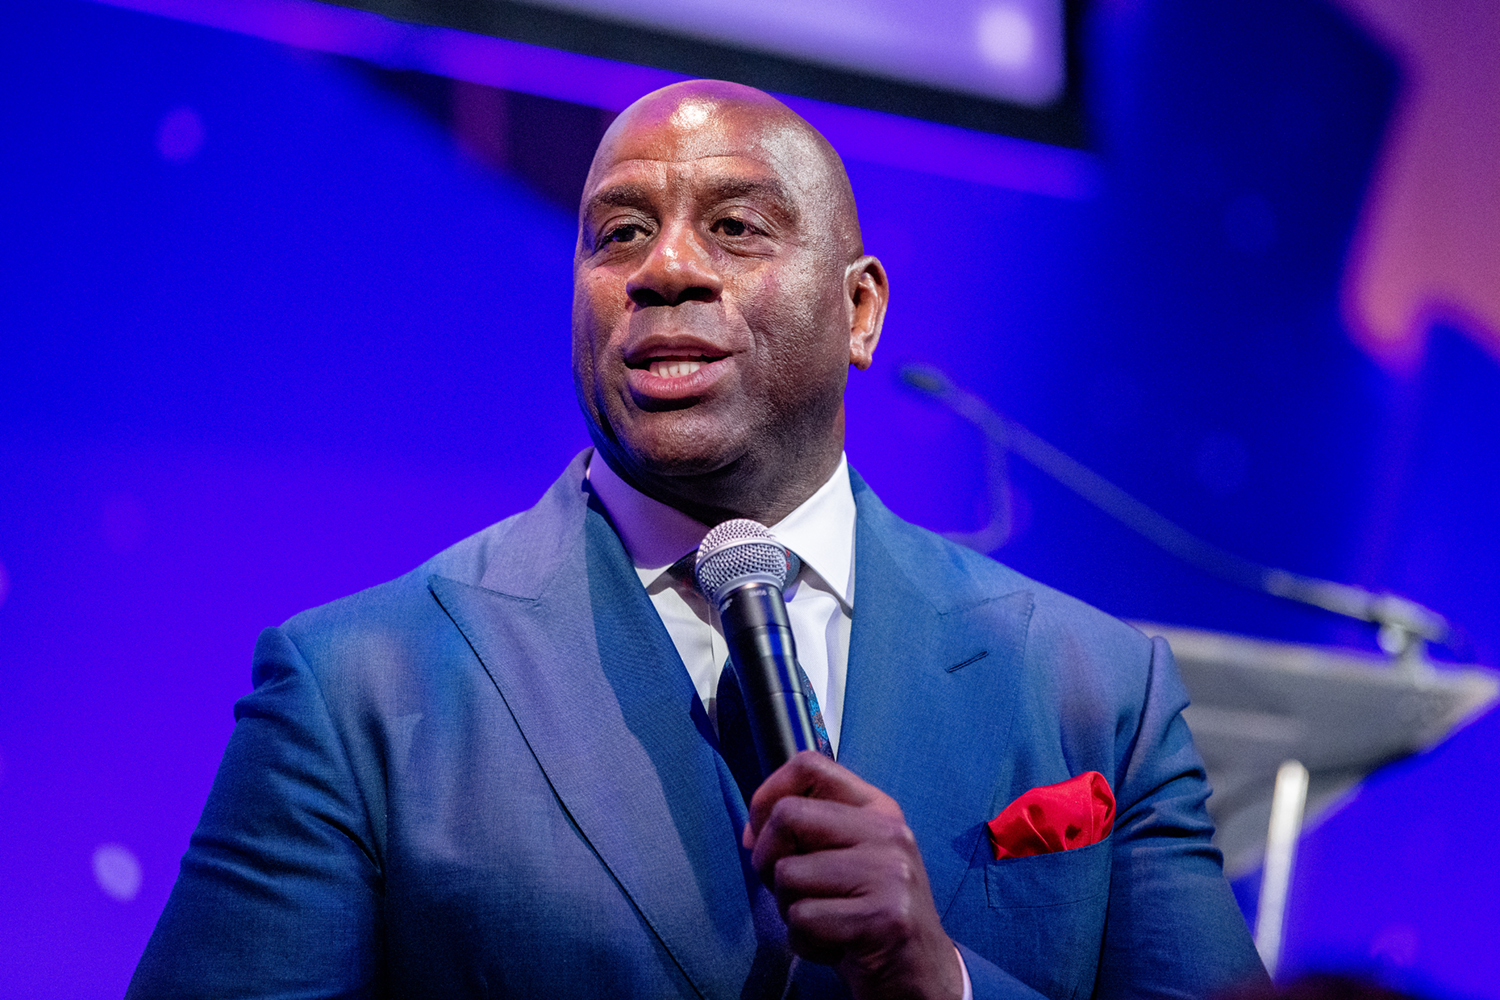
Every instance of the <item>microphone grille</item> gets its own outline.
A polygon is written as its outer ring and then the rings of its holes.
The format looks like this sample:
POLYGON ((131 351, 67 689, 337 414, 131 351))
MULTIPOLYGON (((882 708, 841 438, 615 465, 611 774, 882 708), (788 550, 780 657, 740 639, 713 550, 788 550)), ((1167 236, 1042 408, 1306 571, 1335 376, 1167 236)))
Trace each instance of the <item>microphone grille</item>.
POLYGON ((772 582, 779 590, 785 587, 788 564, 786 552, 773 538, 768 528, 753 520, 740 518, 725 521, 710 530, 699 546, 694 572, 700 589, 717 607, 723 594, 739 584, 755 581, 772 582))

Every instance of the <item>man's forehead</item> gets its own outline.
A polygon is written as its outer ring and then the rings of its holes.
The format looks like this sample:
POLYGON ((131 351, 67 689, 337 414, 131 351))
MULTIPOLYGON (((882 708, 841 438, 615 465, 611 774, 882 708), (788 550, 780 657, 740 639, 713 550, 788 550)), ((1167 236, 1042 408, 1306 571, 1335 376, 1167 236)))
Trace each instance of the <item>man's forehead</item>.
POLYGON ((703 161, 699 166, 708 171, 724 170, 747 174, 766 173, 778 175, 786 183, 812 180, 823 172, 822 155, 809 127, 777 101, 766 97, 748 100, 710 90, 655 94, 630 108, 609 129, 597 152, 590 177, 591 189, 607 175, 615 175, 651 164, 703 161))
POLYGON ((701 157, 665 160, 653 158, 636 158, 617 160, 602 169, 597 169, 585 195, 585 208, 599 204, 627 204, 654 199, 672 192, 682 195, 720 199, 744 196, 759 197, 787 203, 796 200, 799 192, 790 187, 786 178, 771 165, 758 158, 736 155, 706 155, 701 157))

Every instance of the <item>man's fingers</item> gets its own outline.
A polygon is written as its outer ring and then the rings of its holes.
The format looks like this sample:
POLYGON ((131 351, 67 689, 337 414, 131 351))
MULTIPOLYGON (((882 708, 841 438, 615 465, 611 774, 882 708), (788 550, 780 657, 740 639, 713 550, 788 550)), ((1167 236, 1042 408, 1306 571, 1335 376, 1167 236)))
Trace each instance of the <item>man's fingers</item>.
POLYGON ((849 946, 856 921, 862 923, 866 917, 863 901, 838 899, 810 898, 794 902, 792 907, 783 909, 783 920, 787 923, 788 945, 794 953, 809 961, 825 965, 836 966, 842 961, 849 946))
POLYGON ((887 795, 828 758, 814 751, 802 751, 766 778, 754 794, 749 804, 751 828, 757 836, 776 803, 787 796, 804 797, 839 802, 852 806, 874 805, 886 811, 900 810, 887 795))
POLYGON ((901 843, 911 842, 911 848, 915 854, 915 845, 898 809, 894 815, 887 812, 833 801, 787 796, 774 804, 769 815, 750 845, 752 863, 768 885, 772 881, 771 867, 787 856, 832 851, 872 842, 901 843))
POLYGON ((749 844, 752 864, 768 886, 772 878, 771 867, 780 859, 787 856, 847 847, 858 842, 867 821, 858 808, 841 803, 792 797, 788 797, 776 804, 758 832, 753 833, 749 844))
POLYGON ((880 965, 880 955, 888 949, 897 950, 915 937, 918 922, 909 909, 884 905, 885 901, 859 897, 851 898, 811 897, 795 901, 788 909, 785 918, 788 930, 788 944, 795 953, 809 960, 837 966, 850 954, 863 955, 870 964, 880 965))
POLYGON ((927 889, 925 874, 913 856, 878 844, 781 857, 772 870, 771 886, 779 900, 788 903, 806 897, 841 897, 870 896, 888 893, 909 893, 920 897, 927 889))

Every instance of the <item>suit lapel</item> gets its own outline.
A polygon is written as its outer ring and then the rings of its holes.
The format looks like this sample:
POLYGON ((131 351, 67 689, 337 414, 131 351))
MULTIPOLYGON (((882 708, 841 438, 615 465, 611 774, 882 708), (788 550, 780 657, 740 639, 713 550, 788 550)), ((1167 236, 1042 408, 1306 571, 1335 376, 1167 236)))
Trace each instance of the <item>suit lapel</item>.
POLYGON ((489 674, 563 806, 695 988, 705 996, 737 996, 749 973, 757 946, 738 848, 738 826, 725 800, 724 769, 700 731, 702 710, 688 676, 611 528, 598 511, 590 508, 578 475, 565 476, 536 509, 518 519, 504 539, 508 557, 485 572, 481 587, 433 576, 430 589, 465 636, 489 674))
POLYGON ((938 912, 947 911, 971 862, 985 823, 1002 804, 995 801, 1009 785, 1012 766, 1008 742, 1033 599, 1027 590, 1000 596, 978 593, 952 557, 935 539, 897 520, 856 477, 855 492, 858 509, 854 614, 839 761, 899 802, 921 847, 938 912), (921 566, 922 578, 914 581, 911 568, 921 566))

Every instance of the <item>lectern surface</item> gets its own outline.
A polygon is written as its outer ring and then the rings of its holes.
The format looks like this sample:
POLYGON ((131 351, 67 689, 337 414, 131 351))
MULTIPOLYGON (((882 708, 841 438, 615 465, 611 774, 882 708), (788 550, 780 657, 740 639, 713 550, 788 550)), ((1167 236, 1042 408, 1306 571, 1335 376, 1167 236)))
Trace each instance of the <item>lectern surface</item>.
POLYGON ((1282 761, 1299 759, 1310 771, 1305 823, 1310 826, 1336 806, 1368 773, 1383 765, 1434 746, 1490 706, 1500 692, 1500 675, 1480 667, 1425 666, 1414 669, 1397 668, 1386 658, 1353 650, 1266 641, 1230 634, 1136 622, 1145 634, 1165 637, 1173 649, 1192 703, 1184 714, 1207 767, 1213 794, 1207 803, 1218 827, 1216 838, 1231 878, 1256 868, 1264 852, 1275 774, 1282 761))

